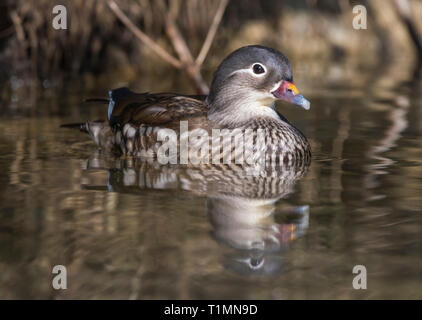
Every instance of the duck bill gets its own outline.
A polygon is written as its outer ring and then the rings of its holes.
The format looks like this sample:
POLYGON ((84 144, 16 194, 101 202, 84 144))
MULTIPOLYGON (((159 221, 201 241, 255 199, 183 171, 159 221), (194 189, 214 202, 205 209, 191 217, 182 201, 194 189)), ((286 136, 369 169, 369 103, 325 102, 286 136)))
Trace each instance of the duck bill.
POLYGON ((291 98, 285 100, 293 104, 300 106, 306 110, 309 110, 310 108, 310 103, 303 95, 299 94, 291 98))
POLYGON ((296 87, 293 83, 286 81, 282 81, 282 82, 278 88, 272 92, 271 92, 275 98, 286 101, 293 104, 303 107, 306 111, 310 109, 310 102, 302 95, 301 95, 296 87))

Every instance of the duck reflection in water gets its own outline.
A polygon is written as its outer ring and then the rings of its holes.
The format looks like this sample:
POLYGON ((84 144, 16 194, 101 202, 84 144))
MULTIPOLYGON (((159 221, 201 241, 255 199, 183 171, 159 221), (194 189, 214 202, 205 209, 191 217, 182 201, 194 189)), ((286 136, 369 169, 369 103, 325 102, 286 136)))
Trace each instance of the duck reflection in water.
POLYGON ((241 273, 266 274, 277 272, 282 265, 282 257, 280 253, 287 249, 290 243, 305 233, 308 224, 309 206, 292 207, 277 211, 275 204, 282 196, 272 199, 265 199, 238 197, 227 197, 222 195, 218 197, 211 197, 207 199, 209 217, 214 229, 213 233, 216 240, 235 249, 233 256, 227 256, 224 263, 226 267, 241 273), (285 223, 279 223, 275 222, 275 216, 286 216, 290 214, 295 214, 295 222, 285 223))
POLYGON ((143 193, 147 190, 180 190, 187 191, 201 197, 206 197, 207 213, 213 228, 212 235, 221 244, 233 249, 224 258, 223 263, 225 267, 238 273, 255 274, 270 274, 280 272, 283 266, 282 253, 289 247, 290 243, 305 233, 308 226, 309 206, 280 206, 279 201, 293 192, 296 181, 302 177, 306 172, 308 165, 304 164, 297 166, 285 166, 277 168, 277 172, 267 172, 259 176, 249 175, 242 169, 213 167, 211 168, 161 165, 157 163, 146 162, 133 159, 120 160, 95 156, 88 161, 87 170, 94 169, 104 169, 108 171, 107 186, 98 186, 86 185, 86 189, 107 189, 112 192, 127 193, 143 193), (289 222, 277 222, 275 218, 282 220, 288 219, 289 222))
MULTIPOLYGON (((300 235, 307 226, 307 207, 290 209, 301 217, 297 223, 281 224, 275 222, 276 202, 291 193, 296 180, 303 175, 311 160, 311 148, 306 136, 275 109, 275 101, 282 100, 309 109, 311 103, 303 97, 293 83, 292 68, 287 58, 280 51, 258 45, 238 48, 223 60, 214 74, 209 94, 205 96, 191 96, 164 93, 156 94, 131 92, 128 88, 112 89, 108 99, 93 99, 97 102, 108 104, 107 121, 89 121, 82 123, 63 125, 69 128, 77 128, 88 134, 103 151, 125 157, 135 157, 117 165, 104 164, 104 168, 116 168, 109 171, 108 190, 123 192, 133 191, 134 187, 156 189, 167 189, 178 188, 196 193, 207 198, 209 218, 214 227, 214 235, 217 240, 235 249, 235 257, 226 259, 234 269, 260 273, 274 272, 281 264, 272 258, 266 258, 271 253, 280 251, 293 239, 300 235), (245 139, 243 148, 221 148, 220 144, 201 153, 200 159, 213 158, 212 163, 200 161, 200 166, 192 167, 193 162, 186 167, 174 166, 162 166, 153 162, 162 157, 163 140, 181 150, 187 138, 206 137, 199 140, 193 139, 194 145, 189 145, 189 155, 195 151, 209 146, 213 130, 225 130, 226 134, 216 137, 218 141, 237 132, 244 134, 251 132, 250 139, 245 139), (252 173, 234 160, 245 151, 255 151, 248 158, 253 160, 252 173), (163 129, 171 130, 180 141, 160 139, 163 129), (265 160, 263 166, 255 169, 255 160, 265 160), (182 122, 190 122, 183 134, 182 122)), ((103 160, 97 159, 91 163, 99 164, 103 160)))

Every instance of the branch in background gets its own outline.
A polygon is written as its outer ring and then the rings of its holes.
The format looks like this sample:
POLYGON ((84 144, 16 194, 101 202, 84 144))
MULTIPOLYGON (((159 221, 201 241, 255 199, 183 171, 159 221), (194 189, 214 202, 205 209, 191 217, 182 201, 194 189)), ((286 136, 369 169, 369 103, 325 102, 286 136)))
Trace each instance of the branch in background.
POLYGON ((197 92, 201 94, 208 94, 209 90, 208 86, 203 79, 200 70, 200 66, 196 64, 184 38, 182 36, 177 26, 173 20, 169 18, 166 24, 166 32, 173 46, 179 57, 182 62, 182 66, 184 70, 189 78, 193 83, 197 92))
POLYGON ((22 24, 22 19, 21 19, 16 11, 11 11, 10 16, 11 19, 15 28, 16 33, 18 41, 22 43, 23 44, 25 44, 25 35, 24 30, 22 24))
POLYGON ((107 0, 107 4, 112 11, 123 24, 141 41, 163 59, 178 69, 183 70, 193 83, 198 93, 203 94, 208 94, 209 89, 202 76, 200 70, 203 63, 208 53, 214 39, 217 30, 229 0, 221 0, 218 7, 215 15, 199 54, 195 61, 192 54, 176 23, 176 19, 180 10, 180 2, 175 0, 170 2, 170 7, 167 15, 166 28, 166 34, 179 58, 174 57, 157 44, 136 26, 130 20, 120 9, 114 0, 107 0))
POLYGON ((169 13, 166 20, 166 33, 174 48, 177 53, 187 75, 193 83, 197 92, 203 94, 208 94, 209 90, 208 86, 203 79, 200 70, 200 66, 195 62, 192 54, 176 23, 177 16, 180 10, 180 5, 179 1, 172 1, 170 6, 169 13))
POLYGON ((414 22, 412 19, 410 6, 407 0, 394 0, 395 6, 398 14, 403 23, 406 25, 408 32, 416 48, 418 56, 419 64, 422 60, 422 39, 414 22))
POLYGON ((179 60, 185 65, 189 65, 194 64, 193 57, 189 48, 179 29, 176 24, 176 20, 180 11, 180 2, 176 0, 172 0, 174 1, 170 1, 170 6, 168 10, 165 21, 166 21, 166 33, 175 50, 179 57, 179 60))
POLYGON ((202 65, 207 55, 215 36, 217 30, 222 18, 226 8, 229 0, 221 0, 218 8, 205 40, 198 56, 196 60, 196 64, 200 66, 202 65))
POLYGON ((128 17, 123 13, 114 0, 107 0, 107 4, 109 7, 117 17, 134 35, 159 56, 164 60, 172 65, 177 68, 181 68, 181 62, 175 58, 162 48, 158 45, 150 38, 136 26, 132 23, 128 17))

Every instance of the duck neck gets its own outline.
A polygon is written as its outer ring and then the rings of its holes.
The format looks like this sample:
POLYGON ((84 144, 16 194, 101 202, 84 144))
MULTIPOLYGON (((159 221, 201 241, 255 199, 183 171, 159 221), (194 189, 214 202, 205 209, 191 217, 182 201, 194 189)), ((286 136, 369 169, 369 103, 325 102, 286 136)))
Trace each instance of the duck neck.
POLYGON ((254 120, 261 118, 268 118, 275 119, 279 121, 282 121, 279 115, 275 109, 274 101, 271 99, 244 98, 249 96, 238 92, 235 94, 225 94, 213 95, 211 94, 207 97, 206 102, 209 106, 209 110, 207 116, 209 120, 221 126, 230 128, 241 127, 254 120))

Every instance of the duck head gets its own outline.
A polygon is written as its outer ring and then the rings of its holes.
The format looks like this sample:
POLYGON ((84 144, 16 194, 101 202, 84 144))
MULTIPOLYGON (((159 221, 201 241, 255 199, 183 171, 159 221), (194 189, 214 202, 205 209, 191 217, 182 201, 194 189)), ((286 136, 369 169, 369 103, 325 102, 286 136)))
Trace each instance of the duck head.
POLYGON ((214 75, 207 101, 210 108, 208 116, 210 120, 225 124, 247 121, 257 116, 269 116, 278 117, 274 108, 274 101, 283 100, 302 107, 307 110, 310 108, 310 102, 301 95, 293 82, 292 68, 287 58, 279 51, 263 46, 254 45, 240 48, 233 52, 223 60, 214 75))

